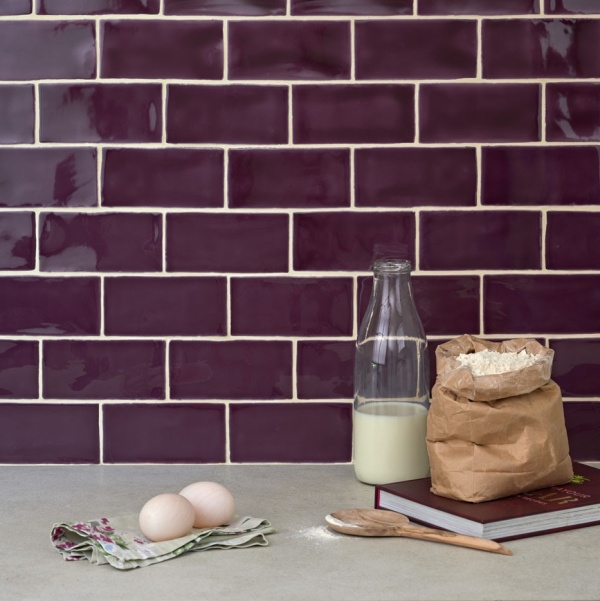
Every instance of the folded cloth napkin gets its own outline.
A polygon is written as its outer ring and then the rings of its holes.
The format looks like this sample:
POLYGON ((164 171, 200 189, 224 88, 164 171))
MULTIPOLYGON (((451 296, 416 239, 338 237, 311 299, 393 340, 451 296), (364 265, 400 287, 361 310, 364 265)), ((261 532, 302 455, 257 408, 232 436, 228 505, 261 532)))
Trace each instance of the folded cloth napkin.
POLYGON ((51 534, 52 543, 67 562, 86 559, 95 564, 109 564, 118 569, 125 570, 141 567, 168 560, 189 551, 197 551, 211 549, 243 548, 257 545, 264 546, 269 545, 265 535, 276 532, 267 520, 250 517, 241 517, 229 525, 215 528, 194 529, 186 536, 162 542, 152 542, 139 531, 138 514, 111 518, 104 517, 86 522, 72 522, 58 523, 53 526, 51 534))

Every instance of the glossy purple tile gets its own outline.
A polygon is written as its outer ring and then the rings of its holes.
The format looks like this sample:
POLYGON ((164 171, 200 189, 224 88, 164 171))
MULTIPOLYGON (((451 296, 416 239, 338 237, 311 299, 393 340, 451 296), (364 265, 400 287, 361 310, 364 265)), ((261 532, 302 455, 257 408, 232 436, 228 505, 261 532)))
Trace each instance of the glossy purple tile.
POLYGON ((600 396, 600 380, 598 376, 600 368, 600 339, 551 339, 548 344, 555 352, 552 369, 552 378, 560 387, 564 397, 600 396))
POLYGON ((30 270, 35 268, 35 217, 33 213, 23 212, 5 212, 0 214, 0 270, 30 270))
POLYGON ((600 269, 600 212, 549 212, 547 216, 546 243, 546 264, 548 269, 600 269))
POLYGON ((357 22, 355 30, 356 58, 356 79, 456 79, 476 76, 477 62, 477 21, 461 20, 386 21, 371 20, 357 22))
POLYGON ((466 332, 475 332, 479 331, 480 299, 479 277, 475 276, 418 276, 413 279, 413 289, 418 312, 427 335, 460 335, 466 332))
POLYGON ((223 23, 218 21, 119 20, 121 21, 107 21, 102 24, 101 76, 107 78, 144 78, 219 79, 223 78, 223 23))
POLYGON ((352 336, 352 278, 281 277, 259 278, 231 278, 231 335, 270 336, 352 336))
MULTIPOLYGON (((418 275, 412 277, 412 285, 416 306, 427 336, 456 336, 466 333, 479 331, 480 299, 480 282, 478 276, 428 276, 418 275)), ((358 283, 357 305, 358 327, 366 311, 372 290, 372 278, 359 278, 358 283)))
POLYGON ((0 80, 24 80, 53 78, 83 79, 96 77, 96 56, 94 23, 85 21, 72 22, 58 21, 4 21, 0 22, 0 80))
POLYGON ((352 414, 351 403, 290 403, 288 404, 236 404, 230 406, 230 439, 231 461, 236 463, 257 462, 315 463, 351 462, 352 414))
POLYGON ((401 257, 414 261, 415 218, 413 213, 393 212, 358 213, 352 212, 319 212, 317 213, 302 213, 294 215, 294 269, 299 271, 308 270, 352 270, 363 271, 369 269, 373 259, 376 245, 395 248, 401 257))
POLYGON ((275 144, 287 142, 288 132, 288 88, 283 86, 234 85, 212 86, 169 85, 167 107, 167 141, 173 143, 232 143, 275 144))
POLYGON ((176 213, 167 216, 167 271, 255 273, 268 272, 287 272, 289 248, 288 240, 289 216, 281 214, 244 214, 204 213, 200 214, 176 213))
POLYGON ((354 341, 305 341, 299 340, 297 354, 297 379, 298 399, 352 399, 354 394, 353 386, 354 341))
POLYGON ((102 204, 106 206, 193 207, 209 207, 214 208, 223 206, 223 149, 193 149, 171 148, 152 149, 134 148, 111 148, 104 151, 102 182, 102 204))
POLYGON ((354 157, 355 167, 356 206, 414 207, 431 205, 436 206, 467 206, 476 204, 476 186, 477 176, 476 153, 474 148, 451 147, 453 148, 376 148, 356 149, 354 157))
POLYGON ((293 80, 350 79, 350 24, 346 22, 323 21, 233 21, 229 25, 229 78, 236 80, 256 79, 273 80, 293 80))
POLYGON ((292 386, 292 343, 288 341, 262 341, 237 340, 220 342, 202 341, 171 341, 170 346, 170 398, 183 399, 291 399, 293 395, 292 386))
POLYGON ((37 14, 46 15, 70 15, 89 14, 93 15, 104 14, 158 14, 160 6, 160 0, 86 0, 83 2, 80 0, 37 0, 37 14))
POLYGON ((40 271, 162 271, 162 217, 157 214, 135 213, 131 214, 119 213, 89 214, 81 213, 43 213, 40 217, 40 271))
POLYGON ((214 277, 195 278, 191 277, 118 277, 105 279, 105 334, 110 335, 129 335, 138 336, 221 335, 225 334, 226 318, 226 278, 214 277))
POLYGON ((565 83, 546 84, 546 138, 550 141, 600 141, 600 84, 591 84, 581 83, 577 84, 565 83))
POLYGON ((50 84, 40 86, 40 141, 45 142, 161 142, 162 110, 161 88, 160 84, 101 84, 67 85, 50 84))
POLYGON ((564 404, 565 419, 569 440, 569 448, 572 459, 579 461, 596 461, 600 460, 600 446, 598 442, 600 435, 600 402, 595 401, 577 402, 571 401, 564 404))
POLYGON ((285 15, 286 11, 286 0, 165 0, 164 14, 169 15, 214 15, 267 16, 285 15))
POLYGON ((305 85, 293 87, 293 106, 294 116, 293 137, 294 143, 379 143, 412 142, 414 138, 414 87, 409 85, 383 84, 365 84, 341 85, 305 85))
POLYGON ((543 275, 508 275, 484 276, 484 332, 490 334, 502 333, 523 334, 541 333, 555 334, 592 333, 596 331, 600 314, 600 275, 543 275))
POLYGON ((485 211, 481 212, 465 211, 429 211, 420 213, 420 270, 541 269, 541 214, 536 211, 485 211))
POLYGON ((545 147, 490 147, 482 149, 482 203, 486 205, 593 205, 600 204, 600 147, 588 146, 547 146, 545 147))
POLYGON ((106 404, 103 408, 103 440, 104 462, 111 463, 223 463, 226 459, 225 404, 133 404, 106 404))
POLYGON ((100 463, 100 451, 98 425, 98 405, 57 404, 37 403, 35 404, 0 404, 0 463, 18 464, 23 463, 79 463, 100 463))
POLYGON ((410 15, 413 11, 413 0, 291 0, 291 15, 376 15, 380 16, 389 15, 410 15))
POLYGON ((600 21, 586 19, 500 20, 484 20, 482 27, 482 65, 484 78, 564 78, 581 77, 585 78, 600 77, 600 21))
POLYGON ((52 335, 92 335, 99 334, 100 313, 100 287, 98 278, 75 277, 71 278, 61 277, 26 277, 0 277, 0 334, 52 335))
POLYGON ((536 141, 540 139, 539 107, 540 101, 540 87, 536 84, 435 84, 421 86, 419 100, 420 142, 515 142, 536 141))
POLYGON ((38 342, 17 340, 0 340, 0 398, 9 399, 29 399, 38 398, 38 374, 39 370, 38 347, 38 342))
POLYGON ((87 148, 0 148, 0 206, 10 207, 31 206, 94 206, 97 202, 96 149, 87 148))
POLYGON ((600 6, 596 0, 543 0, 545 3, 545 10, 547 14, 559 14, 563 13, 586 14, 596 14, 600 13, 600 6))
POLYGON ((0 85, 0 144, 34 143, 34 90, 32 85, 0 85))
POLYGON ((495 0, 491 2, 488 0, 418 0, 418 15, 507 15, 530 14, 540 13, 540 2, 545 0, 495 0))
POLYGON ((57 340, 44 342, 43 353, 43 397, 49 399, 161 399, 165 398, 165 353, 164 342, 140 340, 93 340, 79 341, 57 340))
POLYGON ((346 149, 250 149, 230 150, 229 155, 228 169, 229 208, 269 208, 274 207, 289 208, 294 207, 313 208, 341 207, 350 205, 350 152, 346 149), (278 174, 275 179, 273 173, 278 174))
POLYGON ((0 16, 18 15, 29 14, 32 12, 32 0, 3 0, 0 4, 0 16))

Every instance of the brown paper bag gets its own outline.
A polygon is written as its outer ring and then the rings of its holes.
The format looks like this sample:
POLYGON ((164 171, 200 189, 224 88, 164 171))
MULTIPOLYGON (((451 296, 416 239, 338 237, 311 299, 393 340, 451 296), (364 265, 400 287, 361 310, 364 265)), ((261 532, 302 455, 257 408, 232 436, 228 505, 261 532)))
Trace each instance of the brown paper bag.
POLYGON ((427 425, 427 445, 431 469, 432 493, 442 496, 472 502, 480 502, 569 482, 573 476, 560 389, 550 378, 554 351, 544 347, 534 340, 518 339, 495 343, 466 335, 439 346, 436 351, 437 373, 427 425), (500 352, 518 352, 524 349, 539 358, 532 366, 517 371, 485 376, 473 376, 470 368, 461 364, 455 357, 462 353, 476 352, 484 349, 500 352))

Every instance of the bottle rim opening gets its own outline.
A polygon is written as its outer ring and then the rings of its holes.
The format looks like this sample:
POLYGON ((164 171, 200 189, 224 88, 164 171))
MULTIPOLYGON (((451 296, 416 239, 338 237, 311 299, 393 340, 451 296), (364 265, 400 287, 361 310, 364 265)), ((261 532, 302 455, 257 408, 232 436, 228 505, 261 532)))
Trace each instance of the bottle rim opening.
POLYGON ((398 259, 381 259, 373 262, 372 269, 377 273, 387 274, 408 273, 412 271, 412 265, 410 261, 398 259))

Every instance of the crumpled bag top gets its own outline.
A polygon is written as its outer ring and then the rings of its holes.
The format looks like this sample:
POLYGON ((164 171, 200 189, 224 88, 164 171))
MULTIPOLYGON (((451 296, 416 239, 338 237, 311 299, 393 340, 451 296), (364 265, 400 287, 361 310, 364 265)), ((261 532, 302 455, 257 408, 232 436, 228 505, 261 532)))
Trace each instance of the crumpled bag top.
POLYGON ((533 339, 513 339, 501 342, 486 341, 470 335, 464 335, 436 347, 437 383, 453 392, 470 400, 487 402, 529 393, 550 381, 554 351, 543 346, 533 339), (461 364, 456 358, 460 354, 474 353, 485 349, 498 352, 519 352, 523 350, 537 357, 533 365, 519 370, 497 374, 481 376, 474 376, 470 368, 461 364))

